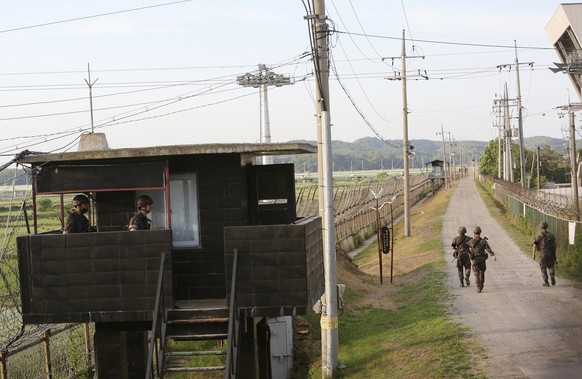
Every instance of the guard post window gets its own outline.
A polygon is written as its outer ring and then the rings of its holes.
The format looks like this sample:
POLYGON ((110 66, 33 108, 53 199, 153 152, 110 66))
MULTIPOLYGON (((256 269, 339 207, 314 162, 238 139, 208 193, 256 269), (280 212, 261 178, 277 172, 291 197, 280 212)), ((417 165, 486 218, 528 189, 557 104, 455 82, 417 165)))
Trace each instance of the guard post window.
POLYGON ((294 170, 293 164, 275 164, 273 165, 255 165, 247 166, 249 173, 249 193, 251 224, 256 225, 281 224, 294 222, 296 218, 295 201, 294 170))
POLYGON ((180 174, 172 174, 170 178, 170 192, 173 245, 176 247, 195 247, 200 245, 198 203, 197 182, 195 173, 182 173, 180 174))

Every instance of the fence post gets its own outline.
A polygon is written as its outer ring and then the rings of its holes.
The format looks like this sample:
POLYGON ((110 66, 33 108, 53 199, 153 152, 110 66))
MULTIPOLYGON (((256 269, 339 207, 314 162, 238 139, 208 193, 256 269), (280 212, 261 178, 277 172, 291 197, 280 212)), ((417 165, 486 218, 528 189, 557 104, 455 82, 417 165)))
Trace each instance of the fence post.
POLYGON ((85 351, 87 363, 87 368, 90 369, 92 365, 91 352, 90 328, 90 323, 85 323, 84 326, 84 331, 85 347, 85 351))
POLYGON ((0 350, 0 379, 7 379, 7 360, 8 356, 7 351, 3 349, 4 350, 0 350))
POLYGON ((51 357, 50 356, 50 329, 45 331, 43 341, 45 357, 45 365, 47 376, 48 379, 52 379, 51 357))

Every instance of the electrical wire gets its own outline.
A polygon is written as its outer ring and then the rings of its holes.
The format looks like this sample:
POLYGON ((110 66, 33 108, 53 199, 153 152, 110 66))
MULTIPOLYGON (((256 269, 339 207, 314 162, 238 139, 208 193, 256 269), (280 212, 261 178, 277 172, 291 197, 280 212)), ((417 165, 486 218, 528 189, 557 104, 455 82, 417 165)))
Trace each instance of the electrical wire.
MULTIPOLYGON (((336 78, 340 86, 352 104, 355 109, 371 131, 383 142, 389 146, 396 148, 402 147, 395 145, 384 138, 374 127, 371 123, 365 116, 360 108, 358 107, 353 98, 349 93, 346 88, 337 74, 337 71, 334 64, 330 64, 330 67, 336 76, 336 78)), ((333 55, 330 55, 332 58, 333 60, 333 55)))
MULTIPOLYGON (((415 41, 420 42, 436 44, 440 44, 458 46, 470 46, 477 47, 496 48, 500 48, 515 49, 516 45, 485 44, 454 42, 448 41, 430 40, 418 39, 415 41)), ((335 30, 335 33, 345 34, 349 34, 357 36, 363 36, 371 38, 376 38, 394 40, 402 40, 402 37, 393 37, 387 36, 358 33, 349 32, 345 31, 335 30)), ((552 47, 521 46, 516 47, 520 49, 529 50, 556 50, 552 47)), ((406 40, 412 40, 404 38, 406 40)))
POLYGON ((190 2, 192 0, 180 0, 177 1, 142 7, 124 10, 120 11, 116 11, 100 14, 69 19, 39 24, 21 27, 15 28, 10 29, 0 30, 0 33, 6 33, 41 27, 50 26, 58 24, 76 21, 107 16, 111 15, 124 13, 131 12, 148 9, 177 4, 186 2, 190 2))

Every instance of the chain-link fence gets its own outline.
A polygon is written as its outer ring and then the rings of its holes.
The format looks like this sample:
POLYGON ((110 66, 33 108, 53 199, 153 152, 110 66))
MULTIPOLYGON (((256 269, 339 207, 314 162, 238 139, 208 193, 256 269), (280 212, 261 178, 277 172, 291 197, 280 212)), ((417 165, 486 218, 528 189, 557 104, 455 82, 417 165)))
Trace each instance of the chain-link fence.
POLYGON ((40 336, 33 338, 31 334, 27 334, 27 342, 11 349, 0 350, 0 370, 2 379, 67 378, 89 378, 93 376, 92 337, 94 331, 90 324, 69 324, 67 325, 51 325, 49 329, 47 325, 38 326, 37 331, 44 330, 40 336))

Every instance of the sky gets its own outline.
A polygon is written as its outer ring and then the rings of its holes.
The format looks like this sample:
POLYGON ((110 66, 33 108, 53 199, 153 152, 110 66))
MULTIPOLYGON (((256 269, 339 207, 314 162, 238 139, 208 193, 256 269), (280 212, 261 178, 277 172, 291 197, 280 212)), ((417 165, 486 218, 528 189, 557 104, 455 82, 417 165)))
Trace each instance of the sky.
MULTIPOLYGON (((293 84, 267 89, 271 141, 316 140, 315 85, 306 9, 302 0, 229 0, 209 1, 101 0, 22 0, 2 4, 0 35, 0 162, 6 161, 22 150, 49 152, 75 151, 81 132, 105 132, 110 148, 207 143, 252 143, 260 141, 260 100, 258 89, 239 85, 236 78, 246 73, 256 73, 260 63, 277 73, 291 77, 293 84)), ((330 110, 333 140, 349 142, 365 137, 380 137, 386 141, 403 139, 403 93, 401 80, 390 80, 401 75, 402 34, 405 30, 408 119, 408 139, 441 140, 441 128, 446 136, 457 141, 470 140, 488 141, 499 136, 493 104, 502 97, 506 86, 510 100, 518 96, 515 64, 517 44, 524 122, 524 137, 543 136, 566 138, 567 121, 555 107, 580 100, 566 75, 548 70, 558 60, 544 29, 561 2, 548 0, 475 1, 471 0, 325 0, 331 30, 330 110)), ((512 126, 517 127, 517 108, 512 106, 512 126)))

